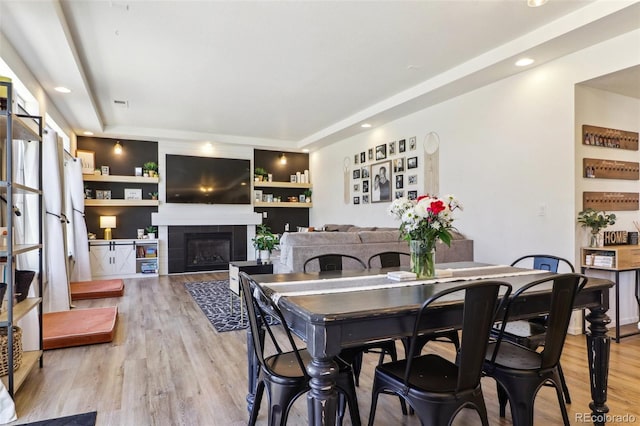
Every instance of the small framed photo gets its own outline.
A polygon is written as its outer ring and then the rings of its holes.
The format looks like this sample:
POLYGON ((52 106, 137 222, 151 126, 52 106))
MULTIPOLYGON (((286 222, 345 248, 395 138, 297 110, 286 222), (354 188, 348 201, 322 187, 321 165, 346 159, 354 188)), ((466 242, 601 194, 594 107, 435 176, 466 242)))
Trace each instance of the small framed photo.
POLYGON ((77 149, 76 152, 76 157, 81 163, 82 170, 82 174, 88 174, 93 175, 95 168, 95 152, 91 151, 77 149))
POLYGON ((306 196, 304 194, 300 194, 298 198, 300 203, 304 203, 306 199, 306 196))
POLYGON ((408 178, 408 184, 413 185, 417 184, 418 179, 417 175, 409 175, 408 178))
POLYGON ((141 200, 142 198, 142 189, 138 188, 125 188, 124 191, 124 199, 127 200, 141 200))
POLYGON ((365 163, 366 161, 366 154, 365 152, 361 152, 360 155, 360 163, 365 163))
POLYGON ((407 195, 408 199, 412 200, 416 200, 418 196, 417 194, 417 190, 411 190, 407 192, 407 195))
POLYGON ((404 139, 402 139, 398 141, 398 152, 400 153, 404 153, 406 150, 406 140, 404 139))
POLYGON ((369 202, 369 196, 370 195, 366 194, 362 196, 362 203, 364 204, 368 204, 369 202))
POLYGON ((359 162, 359 156, 360 155, 356 154, 354 156, 354 164, 358 164, 359 162))
POLYGON ((387 202, 391 201, 392 192, 391 189, 391 160, 377 163, 371 166, 371 202, 387 202))
POLYGON ((105 165, 101 166, 101 174, 107 176, 105 175, 109 175, 110 170, 109 166, 103 166, 105 165))
POLYGON ((362 183, 362 192, 364 193, 368 193, 369 191, 369 180, 363 180, 362 183))
POLYGON ((371 148, 369 149, 368 150, 368 160, 373 160, 374 156, 373 155, 373 149, 371 148))
POLYGON ((135 167, 134 170, 134 176, 143 176, 143 174, 142 167, 135 167))
POLYGON ((375 159, 378 160, 383 160, 387 158, 387 146, 386 144, 382 144, 377 146, 376 147, 376 155, 375 159))
POLYGON ((111 190, 105 190, 103 191, 104 199, 106 200, 110 200, 111 198, 111 190))
POLYGON ((401 173, 405 171, 405 159, 406 158, 402 157, 394 160, 393 161, 394 166, 393 164, 394 173, 401 173))
POLYGON ((396 151, 396 141, 391 141, 393 142, 389 142, 388 150, 388 154, 390 155, 394 155, 396 151))
POLYGON ((413 169, 418 167, 418 158, 416 157, 411 157, 407 159, 407 168, 409 169, 413 169))
MULTIPOLYGON (((395 188, 398 189, 403 189, 404 187, 404 175, 400 174, 401 175, 395 175, 395 188)), ((397 196, 396 198, 398 198, 397 196)))
POLYGON ((416 148, 416 137, 413 137, 409 138, 409 150, 415 150, 416 148))
POLYGON ((263 190, 254 190, 254 200, 258 202, 261 202, 263 199, 263 190))
POLYGON ((353 179, 359 179, 360 177, 360 169, 354 169, 353 172, 353 179))
POLYGON ((357 197, 353 197, 353 201, 355 205, 360 204, 360 197, 356 196, 357 197))
POLYGON ((404 191, 396 191, 395 193, 395 197, 396 199, 404 197, 404 191))
POLYGON ((360 189, 359 184, 354 184, 353 187, 353 191, 355 192, 359 192, 360 189))
POLYGON ((290 176, 290 182, 292 183, 296 183, 297 181, 297 175, 293 174, 291 175, 290 176))
POLYGON ((102 190, 97 190, 95 191, 96 197, 96 199, 104 199, 104 191, 102 190))
POLYGON ((369 178, 370 174, 369 171, 369 167, 367 166, 365 166, 361 168, 361 177, 362 179, 366 179, 369 178))

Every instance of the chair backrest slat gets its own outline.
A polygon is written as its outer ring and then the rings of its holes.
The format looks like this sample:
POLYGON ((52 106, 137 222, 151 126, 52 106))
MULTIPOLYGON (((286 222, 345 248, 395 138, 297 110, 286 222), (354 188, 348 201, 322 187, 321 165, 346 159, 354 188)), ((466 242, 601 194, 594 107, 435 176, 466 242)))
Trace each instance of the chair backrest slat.
POLYGON ((552 255, 544 254, 534 254, 522 256, 511 263, 511 266, 516 266, 521 262, 528 260, 533 261, 533 269, 542 270, 546 270, 552 272, 557 273, 560 265, 564 264, 571 272, 575 272, 575 268, 571 262, 564 258, 552 255))
POLYGON ((376 267, 384 268, 393 267, 397 267, 401 266, 402 262, 402 257, 410 258, 408 253, 393 251, 388 251, 375 254, 368 259, 368 267, 370 268, 374 267, 374 262, 376 267), (381 264, 378 267, 377 263, 381 264))
POLYGON ((319 266, 319 271, 323 272, 332 271, 343 271, 343 261, 348 260, 351 264, 356 265, 364 270, 368 267, 358 258, 352 255, 333 253, 329 254, 325 254, 312 257, 306 260, 303 266, 303 271, 308 273, 309 266, 312 262, 317 261, 319 266))

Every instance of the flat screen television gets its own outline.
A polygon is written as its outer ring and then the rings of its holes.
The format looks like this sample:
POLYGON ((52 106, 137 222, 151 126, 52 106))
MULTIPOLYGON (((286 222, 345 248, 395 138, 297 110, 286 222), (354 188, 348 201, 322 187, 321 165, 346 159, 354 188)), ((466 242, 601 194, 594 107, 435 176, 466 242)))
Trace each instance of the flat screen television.
POLYGON ((166 189, 166 203, 226 204, 251 204, 252 200, 251 193, 251 179, 250 160, 176 155, 166 155, 165 181, 166 189))

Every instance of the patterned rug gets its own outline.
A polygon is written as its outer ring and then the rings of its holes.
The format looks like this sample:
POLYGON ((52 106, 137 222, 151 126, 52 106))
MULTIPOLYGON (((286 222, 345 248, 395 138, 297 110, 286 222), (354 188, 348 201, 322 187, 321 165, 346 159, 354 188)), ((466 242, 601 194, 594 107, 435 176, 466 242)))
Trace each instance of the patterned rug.
POLYGON ((24 426, 95 426, 97 414, 95 411, 86 413, 75 415, 59 418, 40 421, 29 423, 24 424, 24 426))

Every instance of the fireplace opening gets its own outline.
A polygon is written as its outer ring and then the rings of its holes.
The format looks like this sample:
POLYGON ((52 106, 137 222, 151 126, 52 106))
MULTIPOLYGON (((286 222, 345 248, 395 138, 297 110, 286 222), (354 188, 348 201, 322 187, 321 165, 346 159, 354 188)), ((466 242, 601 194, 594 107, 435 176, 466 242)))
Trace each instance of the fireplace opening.
POLYGON ((185 246, 184 270, 189 272, 227 269, 230 261, 233 250, 232 243, 232 233, 223 232, 221 233, 185 233, 185 246))

